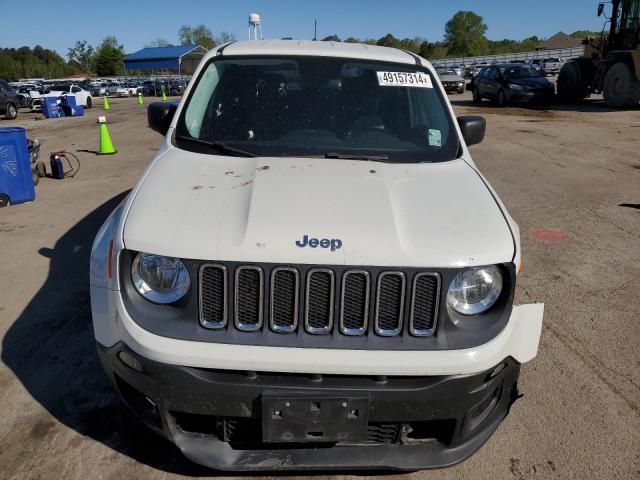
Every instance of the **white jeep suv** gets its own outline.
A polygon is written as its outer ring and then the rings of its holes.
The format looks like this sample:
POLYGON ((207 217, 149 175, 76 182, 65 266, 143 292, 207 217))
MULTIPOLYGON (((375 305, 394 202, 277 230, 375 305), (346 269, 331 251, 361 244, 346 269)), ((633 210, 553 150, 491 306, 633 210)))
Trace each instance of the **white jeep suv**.
POLYGON ((166 136, 162 146, 127 199, 115 209, 97 235, 91 256, 91 299, 95 336, 103 366, 127 405, 153 429, 169 438, 193 461, 220 470, 389 469, 411 470, 451 465, 473 454, 499 426, 516 397, 520 365, 536 356, 542 323, 543 305, 513 305, 516 280, 521 261, 519 229, 472 160, 467 147, 484 139, 485 120, 478 116, 455 117, 435 70, 422 58, 400 50, 359 44, 298 41, 249 41, 224 44, 204 56, 180 104, 154 103, 148 109, 149 126, 166 136))

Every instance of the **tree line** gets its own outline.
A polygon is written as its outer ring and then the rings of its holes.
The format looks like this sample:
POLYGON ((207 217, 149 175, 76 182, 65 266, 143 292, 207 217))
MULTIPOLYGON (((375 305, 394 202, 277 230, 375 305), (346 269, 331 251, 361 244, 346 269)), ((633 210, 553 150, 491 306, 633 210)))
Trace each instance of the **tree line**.
MULTIPOLYGON (((53 50, 46 49, 38 45, 32 48, 26 46, 18 48, 0 48, 0 78, 15 82, 21 78, 59 78, 71 75, 87 75, 110 76, 124 74, 123 61, 125 54, 125 49, 115 36, 108 36, 95 47, 84 40, 76 41, 72 47, 68 48, 66 59, 53 50)), ((234 40, 234 35, 223 31, 218 36, 214 35, 210 29, 204 25, 191 26, 183 25, 178 32, 178 37, 181 45, 198 44, 209 50, 219 44, 234 40)), ((146 46, 153 47, 173 46, 167 41, 159 37, 146 46)))
MULTIPOLYGON (((114 36, 108 36, 95 47, 83 40, 76 42, 68 51, 66 60, 56 52, 37 46, 32 49, 28 47, 0 49, 0 77, 12 81, 22 78, 55 78, 76 74, 107 76, 122 74, 125 49, 114 36)), ((422 37, 405 38, 401 39, 389 33, 378 39, 359 39, 352 37, 345 38, 344 42, 359 42, 408 50, 428 59, 522 52, 534 50, 542 39, 532 36, 519 41, 506 39, 496 41, 487 39, 486 34, 488 28, 482 17, 471 11, 459 11, 445 24, 445 34, 443 40, 431 42, 422 37)), ((224 31, 217 36, 206 26, 202 24, 196 26, 184 25, 177 31, 180 45, 196 44, 208 49, 235 39, 234 35, 224 31)), ((167 39, 159 38, 150 42, 146 47, 158 47, 173 46, 167 39)), ((570 35, 580 38, 588 36, 597 36, 598 32, 578 31, 570 35)), ((330 35, 321 39, 327 41, 343 41, 336 35, 330 35)))
MULTIPOLYGON (((428 59, 439 59, 449 57, 460 57, 525 52, 534 50, 544 40, 535 35, 521 40, 489 40, 486 36, 488 27, 481 16, 469 11, 459 11, 446 23, 444 38, 440 41, 431 42, 421 37, 405 38, 401 39, 395 37, 390 33, 378 39, 359 39, 352 37, 342 40, 336 35, 331 35, 321 39, 326 41, 343 41, 349 43, 363 43, 374 45, 398 48, 410 51, 428 59)), ((598 32, 582 31, 575 32, 570 35, 577 38, 585 38, 589 36, 597 36, 598 32)))

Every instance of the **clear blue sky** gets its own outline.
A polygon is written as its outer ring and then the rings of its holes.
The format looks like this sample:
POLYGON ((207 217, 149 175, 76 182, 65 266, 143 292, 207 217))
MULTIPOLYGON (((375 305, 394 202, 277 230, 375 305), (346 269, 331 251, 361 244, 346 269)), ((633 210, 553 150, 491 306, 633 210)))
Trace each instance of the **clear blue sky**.
POLYGON ((76 40, 86 40, 94 46, 107 35, 115 35, 129 54, 155 39, 162 38, 178 44, 177 32, 182 24, 205 24, 216 34, 222 31, 234 33, 238 39, 246 39, 248 14, 254 10, 262 16, 264 38, 312 38, 314 18, 318 20, 318 38, 335 33, 343 39, 349 36, 360 38, 378 38, 389 32, 398 38, 420 36, 432 41, 442 40, 444 25, 458 10, 471 10, 482 16, 489 27, 486 35, 491 39, 522 39, 532 35, 548 37, 559 31, 571 32, 584 29, 601 30, 603 20, 596 17, 597 0, 538 0, 532 1, 510 0, 292 0, 153 0, 61 0, 31 0, 25 3, 13 0, 0 0, 3 19, 0 23, 0 47, 41 46, 53 49, 66 56, 67 50, 76 40))

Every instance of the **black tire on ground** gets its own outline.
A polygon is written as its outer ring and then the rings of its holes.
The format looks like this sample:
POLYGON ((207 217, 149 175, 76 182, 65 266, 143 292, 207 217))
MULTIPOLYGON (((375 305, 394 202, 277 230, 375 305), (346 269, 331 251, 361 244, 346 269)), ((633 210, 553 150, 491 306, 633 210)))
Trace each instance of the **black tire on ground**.
POLYGON ((46 177, 46 169, 45 165, 43 161, 37 161, 35 167, 36 167, 36 171, 38 175, 38 176, 43 178, 46 177))
POLYGON ((472 95, 473 103, 479 104, 482 100, 482 96, 479 93, 476 87, 473 87, 472 90, 472 95))
POLYGON ((506 107, 507 103, 507 100, 505 92, 503 90, 499 90, 496 97, 496 102, 499 107, 506 107))
POLYGON ((604 99, 607 105, 612 108, 638 107, 640 103, 640 81, 636 78, 630 66, 624 63, 620 62, 611 66, 607 72, 604 79, 603 92, 604 99))
POLYGON ((31 175, 32 175, 32 179, 34 186, 37 186, 39 182, 40 178, 39 173, 34 170, 32 170, 31 175))
POLYGON ((8 206, 10 203, 9 198, 5 195, 0 195, 0 208, 8 206))
POLYGON ((557 92, 558 98, 561 102, 572 103, 577 103, 584 99, 588 94, 585 90, 585 86, 581 83, 580 78, 579 65, 574 62, 567 62, 562 68, 559 74, 557 82, 557 92))
POLYGON ((9 120, 13 120, 17 118, 17 108, 15 104, 13 103, 7 103, 5 114, 5 118, 9 120))
POLYGON ((87 97, 86 103, 86 107, 87 109, 91 109, 92 107, 92 99, 91 97, 87 97))

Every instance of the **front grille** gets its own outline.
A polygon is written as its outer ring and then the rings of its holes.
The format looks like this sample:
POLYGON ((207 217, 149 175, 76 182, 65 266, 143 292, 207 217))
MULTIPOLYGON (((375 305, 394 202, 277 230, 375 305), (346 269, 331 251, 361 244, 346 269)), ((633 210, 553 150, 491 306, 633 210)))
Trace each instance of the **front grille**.
POLYGON ((251 331, 260 329, 262 325, 263 295, 263 273, 261 267, 249 266, 244 266, 236 268, 235 285, 235 323, 237 328, 244 331, 251 331))
POLYGON ((388 423, 372 422, 368 424, 367 435, 367 440, 368 442, 384 444, 387 443, 396 443, 399 441, 400 423, 388 423))
POLYGON ((377 294, 375 329, 378 334, 384 336, 393 336, 398 334, 401 330, 404 311, 405 281, 405 275, 401 272, 384 272, 379 276, 377 294))
POLYGON ((200 271, 200 286, 201 290, 200 299, 200 322, 204 327, 214 329, 225 328, 227 321, 227 270, 225 266, 214 264, 207 264, 202 267, 200 271))
POLYGON ((305 327, 308 332, 314 334, 326 334, 330 332, 333 326, 334 304, 334 292, 335 288, 333 271, 328 269, 314 269, 309 272, 307 278, 305 308, 305 327))
POLYGON ((410 319, 410 334, 418 336, 430 336, 434 334, 437 317, 439 294, 439 278, 435 275, 431 273, 419 273, 414 278, 410 319))
POLYGON ((203 327, 213 329, 233 328, 246 332, 266 330, 283 334, 300 333, 319 335, 337 334, 354 337, 373 335, 385 337, 407 335, 417 337, 430 337, 436 332, 440 292, 440 274, 427 271, 407 272, 396 270, 379 271, 374 269, 310 268, 303 266, 274 266, 203 264, 199 274, 200 322, 203 327))
POLYGON ((278 332, 289 333, 296 330, 298 322, 299 275, 296 269, 284 267, 278 267, 273 270, 271 280, 270 315, 270 323, 271 329, 278 332))
POLYGON ((340 329, 343 334, 350 335, 361 335, 366 331, 368 322, 369 292, 370 288, 369 272, 360 270, 344 272, 342 286, 340 329))

